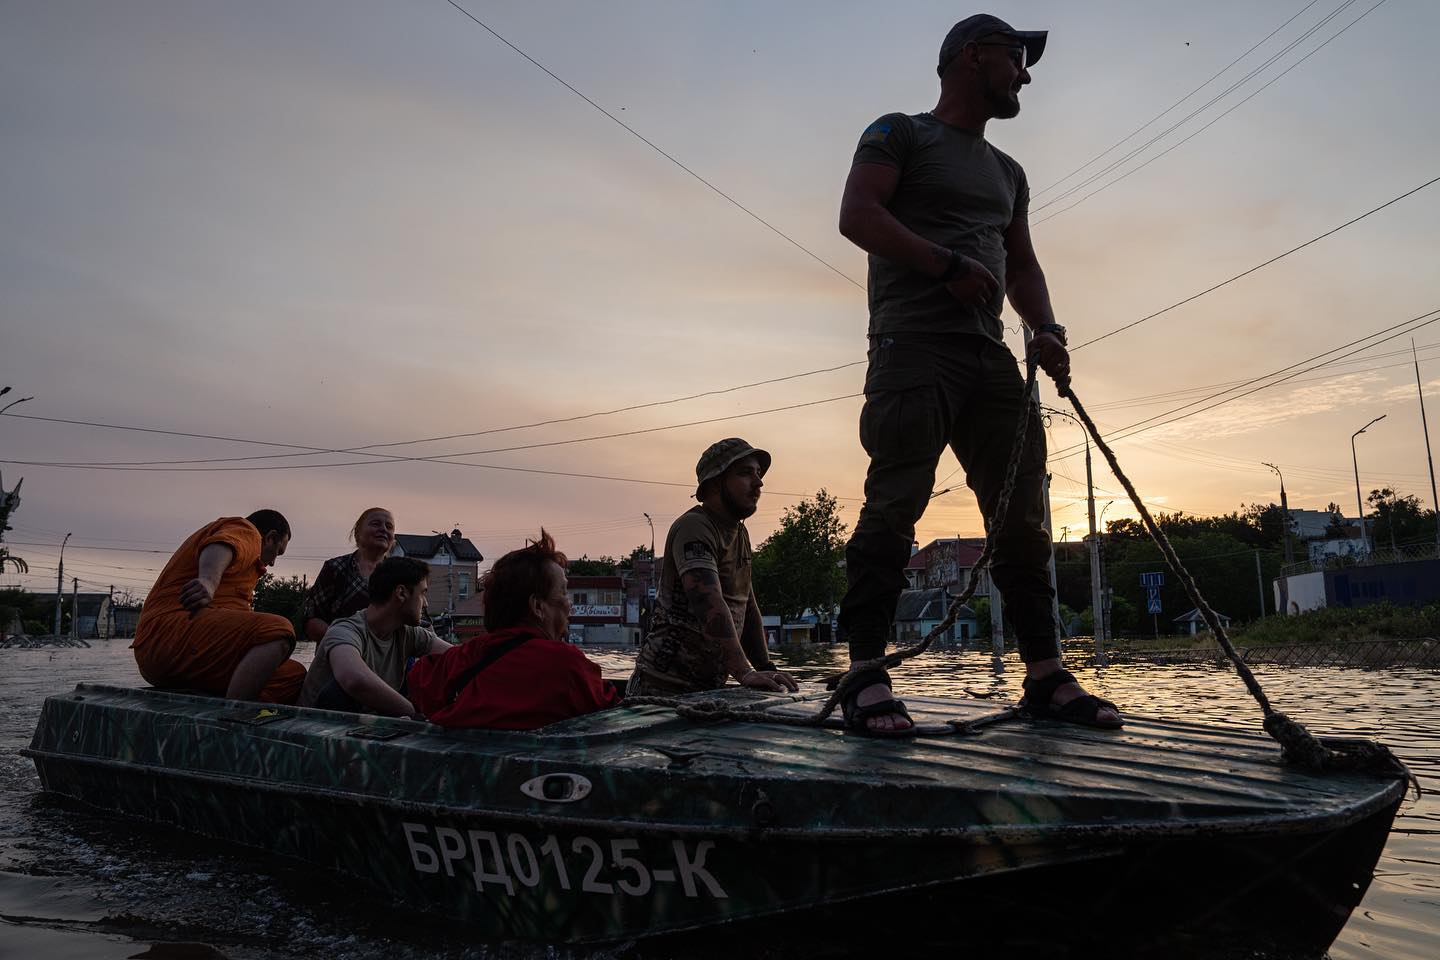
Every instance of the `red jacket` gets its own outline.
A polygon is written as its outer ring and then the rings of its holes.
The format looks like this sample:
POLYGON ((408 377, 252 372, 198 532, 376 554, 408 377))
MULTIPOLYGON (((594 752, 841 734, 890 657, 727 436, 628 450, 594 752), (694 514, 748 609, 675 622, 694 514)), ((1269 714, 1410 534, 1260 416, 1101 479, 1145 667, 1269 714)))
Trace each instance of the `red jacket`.
POLYGON ((530 730, 617 704, 621 698, 615 686, 601 677, 600 667, 568 643, 545 638, 531 627, 516 627, 482 636, 440 654, 426 656, 415 663, 408 675, 408 693, 413 705, 434 723, 449 727, 530 730))

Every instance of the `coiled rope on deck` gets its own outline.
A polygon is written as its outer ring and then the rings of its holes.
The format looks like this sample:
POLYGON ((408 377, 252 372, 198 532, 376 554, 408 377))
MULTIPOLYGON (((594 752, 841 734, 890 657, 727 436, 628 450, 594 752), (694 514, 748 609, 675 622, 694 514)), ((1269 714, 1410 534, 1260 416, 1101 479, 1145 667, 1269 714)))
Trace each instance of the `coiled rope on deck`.
MULTIPOLYGON (((1163 530, 1158 526, 1072 388, 1068 384, 1058 392, 1069 401, 1136 508, 1147 531, 1206 622, 1262 712, 1264 730, 1280 744, 1285 762, 1316 771, 1368 770, 1373 771, 1406 770, 1385 745, 1369 740, 1331 740, 1331 746, 1310 733, 1304 725, 1275 709, 1248 666, 1238 654, 1219 619, 1176 554, 1163 530)), ((858 680, 922 654, 956 622, 962 606, 973 596, 981 572, 990 565, 996 533, 1007 515, 1032 418, 1039 418, 1034 399, 1037 365, 1033 358, 1027 358, 1023 401, 1025 412, 1019 419, 1002 489, 987 523, 984 546, 965 590, 952 598, 945 617, 919 641, 878 658, 854 663, 839 677, 829 698, 815 713, 803 716, 772 713, 768 704, 740 707, 719 698, 700 699, 648 696, 626 697, 625 705, 650 705, 670 707, 683 717, 699 721, 727 720, 797 726, 818 726, 827 720, 858 680)))

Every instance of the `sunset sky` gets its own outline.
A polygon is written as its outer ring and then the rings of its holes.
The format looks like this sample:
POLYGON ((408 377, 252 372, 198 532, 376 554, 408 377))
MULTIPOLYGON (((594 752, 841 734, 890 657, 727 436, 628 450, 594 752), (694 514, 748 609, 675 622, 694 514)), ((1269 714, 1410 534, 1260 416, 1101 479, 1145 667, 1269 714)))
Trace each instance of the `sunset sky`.
MULTIPOLYGON (((442 0, 0 3, 0 383, 31 399, 0 419, 0 473, 25 485, 7 542, 32 570, 0 581, 53 589, 58 542, 70 530, 66 577, 143 592, 179 540, 209 519, 274 506, 290 516, 296 537, 276 573, 313 575, 365 506, 389 506, 404 533, 461 528, 492 560, 545 525, 572 556, 625 553, 686 509, 696 456, 713 440, 737 434, 775 454, 751 538, 763 541, 786 506, 824 486, 854 523, 866 464, 856 431, 865 344, 864 255, 836 232, 837 204, 859 133, 879 114, 934 106, 936 49, 951 23, 975 10, 937 2, 461 2, 461 6, 577 90, 790 239, 777 235, 442 0), (627 412, 508 430, 828 368, 830 372, 627 412), (261 441, 268 445, 23 419, 20 415, 261 441), (152 462, 270 457, 199 465, 152 462), (379 445, 365 454, 307 452, 379 445)), ((992 122, 987 137, 1024 165, 1033 189, 1032 230, 1060 321, 1075 345, 1185 299, 1440 176, 1439 6, 1430 0, 1051 2, 990 4, 1017 28, 1052 31, 1016 119, 992 122), (1099 160, 1070 175, 1219 73, 1219 77, 1099 160)), ((1075 389, 1108 432, 1439 309, 1440 182, 1251 275, 1074 354, 1075 389)), ((1116 451, 1144 497, 1163 509, 1209 514, 1279 497, 1267 460, 1281 465, 1292 507, 1356 509, 1349 435, 1385 413, 1357 443, 1363 489, 1387 485, 1432 504, 1408 333, 1277 386, 1121 442, 1116 451)), ((1076 427, 1057 418, 1051 431, 1055 536, 1084 534, 1084 466, 1076 427)), ((979 535, 981 519, 965 488, 936 500, 917 536, 979 535)), ((1440 443, 1440 321, 1414 331, 1432 424, 1440 443)), ((1102 506, 1120 490, 1096 457, 1102 506)), ((959 482, 948 454, 936 482, 959 482)), ((1105 518, 1134 514, 1118 501, 1105 518)))

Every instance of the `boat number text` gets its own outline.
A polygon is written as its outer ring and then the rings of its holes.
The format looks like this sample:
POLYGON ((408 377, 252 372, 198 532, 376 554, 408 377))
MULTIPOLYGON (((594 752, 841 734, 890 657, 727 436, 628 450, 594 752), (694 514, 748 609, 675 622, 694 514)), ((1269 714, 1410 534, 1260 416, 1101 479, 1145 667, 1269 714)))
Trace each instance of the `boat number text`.
POLYGON ((706 867, 706 859, 716 845, 708 840, 693 843, 672 840, 673 864, 648 864, 640 858, 641 844, 635 839, 610 839, 607 844, 582 835, 573 838, 567 846, 552 834, 537 846, 525 835, 472 829, 465 832, 455 828, 406 822, 402 824, 414 869, 421 873, 472 876, 477 891, 502 886, 508 895, 516 895, 517 887, 538 888, 548 871, 563 890, 610 895, 646 896, 657 884, 678 884, 686 897, 728 899, 728 895, 706 867))

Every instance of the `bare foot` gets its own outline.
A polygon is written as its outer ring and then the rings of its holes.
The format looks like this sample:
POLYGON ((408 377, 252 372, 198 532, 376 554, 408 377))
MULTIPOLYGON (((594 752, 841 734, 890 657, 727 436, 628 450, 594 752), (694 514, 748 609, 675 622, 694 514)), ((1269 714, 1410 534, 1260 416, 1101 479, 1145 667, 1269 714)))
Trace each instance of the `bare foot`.
MULTIPOLYGON (((895 713, 866 718, 866 725, 869 730, 880 733, 902 731, 910 728, 914 725, 902 714, 895 713)), ((856 705, 867 706, 893 698, 893 691, 881 682, 864 687, 856 696, 856 705)))

